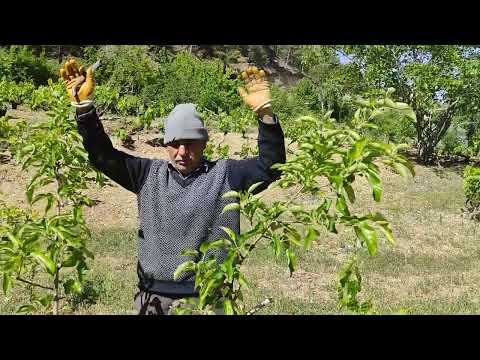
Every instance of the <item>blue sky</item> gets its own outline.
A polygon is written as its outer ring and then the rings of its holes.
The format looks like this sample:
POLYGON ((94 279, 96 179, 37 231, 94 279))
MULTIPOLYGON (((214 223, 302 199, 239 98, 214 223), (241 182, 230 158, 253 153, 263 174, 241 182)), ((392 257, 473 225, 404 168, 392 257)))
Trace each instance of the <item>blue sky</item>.
POLYGON ((348 57, 344 56, 341 52, 337 51, 337 56, 339 57, 340 63, 341 64, 343 64, 347 63, 351 61, 348 57))

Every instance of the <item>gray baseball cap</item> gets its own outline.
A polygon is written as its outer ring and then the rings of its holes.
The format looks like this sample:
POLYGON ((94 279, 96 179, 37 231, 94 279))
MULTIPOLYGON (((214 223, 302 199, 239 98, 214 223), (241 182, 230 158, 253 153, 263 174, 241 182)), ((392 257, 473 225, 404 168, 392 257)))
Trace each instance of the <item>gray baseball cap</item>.
POLYGON ((164 122, 164 136, 163 143, 167 144, 173 141, 184 140, 208 140, 208 132, 204 125, 200 115, 196 110, 195 104, 187 103, 189 104, 180 104, 176 106, 167 117, 164 122))

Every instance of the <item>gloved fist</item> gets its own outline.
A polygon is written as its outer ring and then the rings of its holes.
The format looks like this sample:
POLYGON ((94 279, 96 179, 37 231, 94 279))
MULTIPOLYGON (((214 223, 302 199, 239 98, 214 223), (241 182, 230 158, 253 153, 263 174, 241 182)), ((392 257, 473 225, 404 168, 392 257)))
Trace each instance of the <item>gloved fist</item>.
POLYGON ((249 68, 240 74, 240 78, 245 82, 245 88, 239 88, 238 90, 245 103, 249 108, 258 113, 271 106, 271 96, 269 88, 269 84, 265 76, 265 72, 254 66, 249 68))
POLYGON ((64 67, 60 70, 60 74, 63 78, 66 86, 67 92, 74 106, 79 107, 89 106, 92 102, 91 98, 92 98, 95 86, 95 83, 93 75, 94 71, 98 66, 100 62, 97 62, 86 70, 83 66, 78 67, 75 59, 66 60, 64 67))

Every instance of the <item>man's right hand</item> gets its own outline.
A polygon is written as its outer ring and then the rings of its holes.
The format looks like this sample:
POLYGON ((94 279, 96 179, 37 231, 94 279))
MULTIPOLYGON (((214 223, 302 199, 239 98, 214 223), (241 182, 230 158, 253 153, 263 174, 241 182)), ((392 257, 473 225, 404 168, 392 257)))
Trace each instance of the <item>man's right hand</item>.
POLYGON ((90 107, 92 100, 95 84, 93 73, 98 63, 89 67, 86 71, 83 66, 78 67, 75 59, 66 60, 64 67, 60 71, 60 75, 63 77, 68 94, 72 102, 72 104, 78 108, 90 107))

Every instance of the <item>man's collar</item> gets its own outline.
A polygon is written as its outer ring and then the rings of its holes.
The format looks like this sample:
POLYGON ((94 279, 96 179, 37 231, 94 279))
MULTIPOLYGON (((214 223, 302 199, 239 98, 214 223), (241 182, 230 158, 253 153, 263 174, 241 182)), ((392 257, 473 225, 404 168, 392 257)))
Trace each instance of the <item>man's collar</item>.
POLYGON ((168 162, 169 168, 175 170, 178 174, 182 176, 182 178, 186 179, 198 172, 203 171, 206 173, 209 171, 210 167, 209 163, 206 159, 202 158, 200 165, 194 170, 192 171, 188 174, 184 176, 184 175, 180 173, 180 172, 170 160, 168 162))

